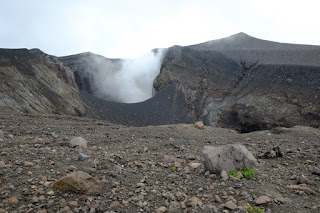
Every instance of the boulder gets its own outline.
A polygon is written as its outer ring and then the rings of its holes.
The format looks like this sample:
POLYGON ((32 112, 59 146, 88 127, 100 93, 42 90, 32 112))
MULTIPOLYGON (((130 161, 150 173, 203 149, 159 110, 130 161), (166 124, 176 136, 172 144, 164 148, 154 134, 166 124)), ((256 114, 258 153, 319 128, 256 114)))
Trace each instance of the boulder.
POLYGON ((202 153, 203 155, 203 162, 206 170, 210 171, 211 173, 220 174, 222 170, 225 170, 226 172, 240 170, 243 166, 252 167, 256 166, 257 162, 256 158, 249 152, 247 148, 242 145, 238 144, 230 144, 222 146, 217 147, 211 146, 204 146, 202 153))
POLYGON ((86 173, 81 171, 76 171, 78 172, 73 172, 58 180, 53 184, 52 188, 55 190, 66 190, 82 194, 95 195, 100 193, 102 189, 100 184, 99 181, 90 175, 86 173))
POLYGON ((87 148, 87 141, 81 137, 73 137, 70 142, 70 147, 73 148, 78 146, 83 148, 87 148))
POLYGON ((199 122, 196 122, 194 126, 196 127, 194 128, 203 129, 204 129, 204 125, 202 121, 197 121, 199 122))

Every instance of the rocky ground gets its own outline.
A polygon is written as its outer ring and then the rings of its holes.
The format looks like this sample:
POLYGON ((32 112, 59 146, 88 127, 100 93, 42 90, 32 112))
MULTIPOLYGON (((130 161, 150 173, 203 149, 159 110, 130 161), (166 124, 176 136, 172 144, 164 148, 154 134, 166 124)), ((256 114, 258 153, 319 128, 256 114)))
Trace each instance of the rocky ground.
POLYGON ((320 130, 308 127, 278 128, 271 131, 261 131, 243 134, 227 129, 206 127, 202 131, 189 124, 177 124, 164 126, 130 127, 111 124, 104 121, 75 117, 57 116, 21 115, 0 110, 0 212, 36 212, 40 213, 51 212, 118 212, 248 212, 246 205, 257 206, 264 212, 320 212, 320 173, 318 169, 320 165, 320 130), (247 147, 258 159, 257 174, 253 179, 230 178, 226 181, 218 175, 206 172, 201 161, 202 146, 209 145, 215 146, 238 143, 247 147), (52 186, 55 181, 74 171, 82 171, 88 173, 101 183, 102 191, 97 195, 87 195, 64 191, 53 190, 52 186), (73 148, 69 146, 71 138, 80 136, 88 141, 87 148, 73 148), (260 157, 265 153, 278 145, 283 156, 269 159, 260 157), (79 152, 89 156, 87 160, 79 160, 79 152))

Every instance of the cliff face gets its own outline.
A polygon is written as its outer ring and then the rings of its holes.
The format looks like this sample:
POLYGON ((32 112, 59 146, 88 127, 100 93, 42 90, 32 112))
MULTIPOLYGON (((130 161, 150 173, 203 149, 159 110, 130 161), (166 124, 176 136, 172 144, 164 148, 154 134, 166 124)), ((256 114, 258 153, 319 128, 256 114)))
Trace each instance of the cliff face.
POLYGON ((66 67, 60 62, 53 57, 49 56, 37 49, 32 50, 22 49, 0 49, 0 106, 24 112, 41 113, 69 114, 74 115, 83 115, 85 112, 85 108, 78 93, 76 84, 73 73, 70 69, 66 67))
POLYGON ((162 65, 161 72, 154 82, 154 88, 158 91, 173 83, 178 83, 184 88, 187 103, 189 120, 202 120, 209 125, 233 128, 243 132, 247 132, 281 126, 307 125, 319 127, 320 123, 320 47, 303 45, 284 44, 260 40, 242 33, 223 39, 186 47, 175 46, 169 49, 162 65))

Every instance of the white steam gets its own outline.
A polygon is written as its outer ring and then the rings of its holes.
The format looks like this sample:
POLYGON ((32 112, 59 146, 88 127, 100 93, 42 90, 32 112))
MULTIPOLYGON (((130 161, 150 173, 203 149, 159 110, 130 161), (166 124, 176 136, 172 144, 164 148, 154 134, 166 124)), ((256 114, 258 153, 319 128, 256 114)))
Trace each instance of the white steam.
POLYGON ((154 80, 160 71, 163 53, 163 49, 159 49, 156 51, 152 51, 141 57, 133 59, 126 59, 121 61, 111 60, 107 62, 102 58, 95 58, 95 64, 99 66, 93 77, 94 91, 96 96, 107 100, 125 103, 135 103, 144 101, 152 97, 153 83, 154 80))

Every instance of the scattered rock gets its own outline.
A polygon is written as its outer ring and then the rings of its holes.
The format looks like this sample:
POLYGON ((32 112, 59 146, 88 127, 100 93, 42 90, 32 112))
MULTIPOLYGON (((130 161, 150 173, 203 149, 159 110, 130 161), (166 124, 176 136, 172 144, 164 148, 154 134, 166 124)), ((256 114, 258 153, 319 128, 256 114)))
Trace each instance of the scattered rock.
POLYGON ((304 175, 302 174, 301 176, 297 178, 297 183, 300 184, 314 184, 314 182, 310 180, 304 175))
POLYGON ((100 193, 102 189, 99 182, 93 177, 90 175, 86 173, 81 171, 76 171, 78 172, 73 172, 60 179, 53 184, 53 189, 58 190, 69 190, 77 193, 84 194, 94 195, 100 193))
POLYGON ((190 162, 189 167, 195 169, 199 168, 202 164, 201 163, 197 163, 193 162, 195 163, 191 163, 190 162))
POLYGON ((220 177, 225 181, 226 181, 230 178, 229 177, 226 171, 224 170, 222 170, 220 174, 220 177))
POLYGON ((232 201, 227 201, 224 205, 225 208, 232 210, 235 210, 239 207, 232 201))
POLYGON ((204 129, 204 125, 202 121, 197 121, 199 122, 196 122, 194 126, 196 127, 194 128, 203 129, 204 129))
POLYGON ((213 173, 220 174, 222 170, 226 170, 227 172, 231 171, 235 171, 241 169, 245 165, 248 167, 252 167, 256 166, 257 162, 256 158, 247 150, 247 148, 242 145, 238 144, 230 144, 222 146, 217 147, 211 146, 204 146, 202 153, 203 153, 203 160, 205 169, 213 173))
POLYGON ((34 148, 41 148, 43 146, 40 144, 34 144, 34 148))
POLYGON ((259 205, 266 204, 271 202, 271 200, 268 196, 264 195, 263 195, 259 197, 255 200, 255 204, 259 205))
POLYGON ((196 158, 194 154, 190 153, 186 153, 185 156, 186 159, 189 160, 195 160, 196 158))
POLYGON ((162 213, 166 212, 167 208, 166 210, 166 207, 163 206, 158 208, 154 211, 157 213, 162 213))
POLYGON ((61 206, 62 208, 66 206, 67 204, 66 200, 64 198, 60 200, 59 201, 60 208, 61 206))
POLYGON ((89 156, 83 153, 79 153, 78 158, 78 160, 83 161, 90 159, 89 158, 89 156))
POLYGON ((0 139, 3 139, 4 137, 4 133, 0 128, 0 139))
POLYGON ((274 202, 280 204, 291 204, 293 201, 290 199, 286 197, 278 197, 274 199, 274 202))
POLYGON ((17 197, 11 197, 7 200, 8 204, 14 204, 14 205, 19 203, 19 201, 17 197))
POLYGON ((268 151, 261 156, 261 158, 264 158, 268 159, 273 158, 283 157, 283 153, 281 151, 279 146, 275 146, 277 147, 273 147, 272 150, 268 151))
POLYGON ((120 203, 118 201, 114 201, 110 204, 110 208, 115 211, 116 210, 120 207, 120 203))
POLYGON ((66 206, 62 208, 60 212, 63 213, 69 213, 71 211, 70 207, 66 206))
POLYGON ((313 167, 312 172, 312 174, 319 175, 320 177, 320 168, 316 167, 313 167))
POLYGON ((83 148, 87 148, 87 141, 81 137, 73 137, 70 141, 70 147, 72 148, 79 147, 83 148))
POLYGON ((164 162, 168 163, 172 163, 176 161, 177 159, 173 156, 168 155, 164 155, 163 158, 164 162))
POLYGON ((35 196, 31 198, 31 202, 34 203, 38 203, 39 202, 39 198, 35 196))
POLYGON ((193 197, 191 198, 186 202, 187 206, 196 207, 196 206, 200 206, 201 207, 203 203, 200 199, 196 197, 193 197))
POLYGON ((24 164, 25 167, 33 167, 34 165, 34 163, 32 162, 25 161, 24 164))
POLYGON ((6 166, 5 162, 4 161, 0 161, 0 168, 5 168, 6 166))

